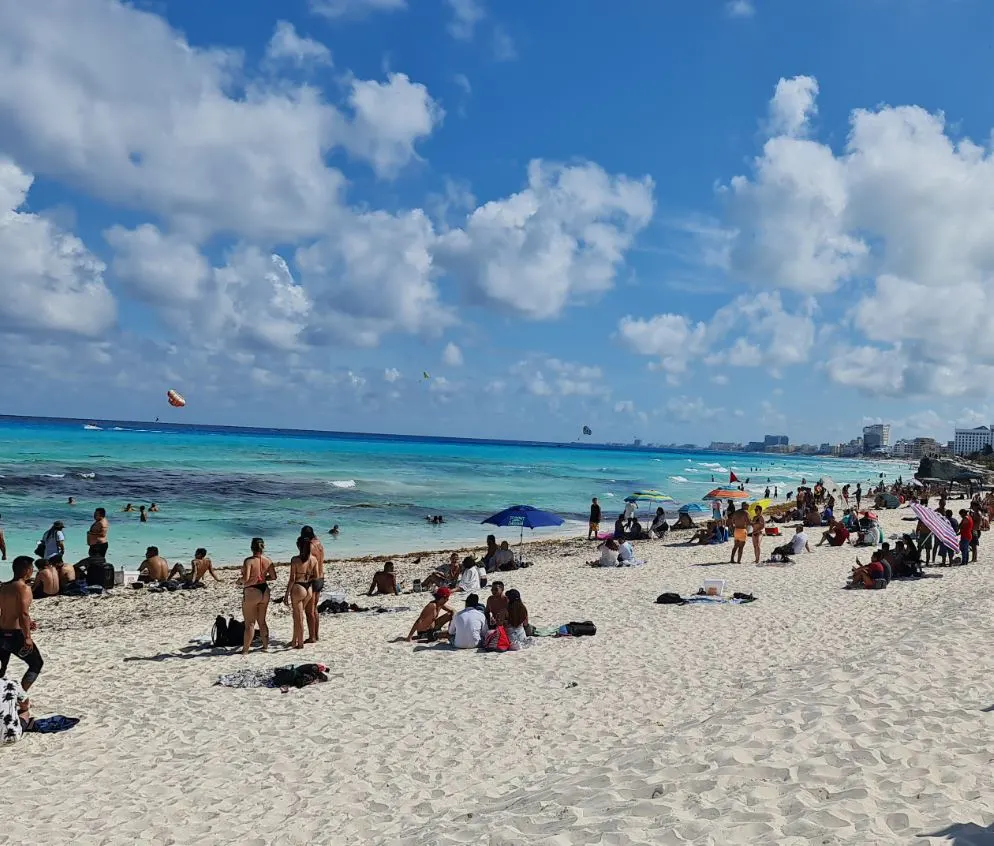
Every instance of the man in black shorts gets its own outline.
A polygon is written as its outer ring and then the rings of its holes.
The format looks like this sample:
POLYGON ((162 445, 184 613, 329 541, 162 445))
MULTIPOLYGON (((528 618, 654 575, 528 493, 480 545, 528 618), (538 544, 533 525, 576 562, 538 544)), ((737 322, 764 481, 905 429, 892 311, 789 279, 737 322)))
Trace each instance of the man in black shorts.
POLYGON ((26 693, 40 674, 43 664, 42 656, 33 641, 32 634, 35 626, 30 617, 29 611, 32 600, 32 594, 29 584, 33 571, 33 559, 28 556, 19 556, 12 561, 13 579, 0 585, 0 677, 5 675, 11 655, 15 655, 29 666, 21 681, 21 686, 26 693))

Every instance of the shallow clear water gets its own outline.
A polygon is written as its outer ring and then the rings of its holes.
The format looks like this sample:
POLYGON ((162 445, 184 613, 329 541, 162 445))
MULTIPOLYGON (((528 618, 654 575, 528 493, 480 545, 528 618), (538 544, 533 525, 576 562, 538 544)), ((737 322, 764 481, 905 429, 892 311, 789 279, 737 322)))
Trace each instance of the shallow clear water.
MULTIPOLYGON (((0 511, 8 542, 8 556, 30 553, 42 533, 58 518, 65 522, 69 558, 85 556, 85 533, 94 507, 105 506, 112 524, 110 558, 116 565, 138 563, 147 545, 156 544, 167 559, 190 559, 196 546, 206 546, 218 563, 236 563, 245 555, 250 537, 263 535, 274 558, 288 559, 301 524, 312 524, 324 537, 329 557, 440 548, 463 542, 481 542, 490 529, 479 524, 487 516, 512 504, 532 504, 575 521, 564 528, 583 530, 591 496, 599 496, 608 523, 628 493, 639 488, 657 488, 673 496, 677 503, 699 499, 712 488, 728 481, 729 468, 750 481, 748 489, 761 496, 769 478, 782 496, 802 480, 827 475, 841 483, 910 473, 907 464, 770 456, 634 451, 586 447, 405 438, 401 437, 164 426, 154 424, 39 420, 0 418, 0 511), (156 502, 161 510, 141 525, 136 514, 120 513, 128 501, 136 506, 156 502), (446 524, 433 527, 423 519, 429 514, 444 514, 446 524), (342 528, 339 539, 324 534, 335 522, 342 528), (78 505, 66 505, 72 495, 78 505)), ((497 535, 516 540, 514 529, 498 530, 497 535)))

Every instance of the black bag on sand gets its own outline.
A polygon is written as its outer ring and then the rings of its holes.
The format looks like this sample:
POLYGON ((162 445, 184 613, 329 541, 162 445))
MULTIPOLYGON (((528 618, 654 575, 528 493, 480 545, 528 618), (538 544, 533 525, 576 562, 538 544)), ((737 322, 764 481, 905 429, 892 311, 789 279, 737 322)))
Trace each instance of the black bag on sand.
POLYGON ((223 615, 218 615, 212 629, 211 638, 212 646, 217 647, 228 646, 228 627, 226 619, 223 615))
POLYGON ((656 604, 687 604, 685 600, 679 594, 671 592, 665 592, 657 597, 656 604))
POLYGON ((244 638, 245 628, 245 623, 230 616, 227 626, 227 646, 242 646, 244 638))
POLYGON ((91 561, 87 567, 87 576, 88 584, 93 585, 98 585, 106 589, 112 589, 115 585, 115 572, 113 566, 105 561, 101 562, 95 561, 91 561))
POLYGON ((590 621, 582 622, 571 622, 567 624, 567 629, 570 635, 575 637, 586 636, 594 636, 597 630, 595 625, 590 621))

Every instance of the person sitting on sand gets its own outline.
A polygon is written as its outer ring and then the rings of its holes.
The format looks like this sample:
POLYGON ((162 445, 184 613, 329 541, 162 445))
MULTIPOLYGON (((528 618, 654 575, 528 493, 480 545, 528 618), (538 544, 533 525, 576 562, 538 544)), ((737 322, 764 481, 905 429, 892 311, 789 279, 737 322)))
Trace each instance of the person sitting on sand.
POLYGON ((513 651, 519 649, 524 645, 527 636, 528 616, 528 611, 521 598, 520 592, 514 588, 506 592, 508 601, 506 631, 513 651))
POLYGON ((501 581, 494 581, 491 587, 491 595, 487 601, 485 610, 490 626, 495 628, 500 625, 505 625, 507 620, 508 599, 504 593, 504 583, 501 581))
POLYGON ((618 564, 618 560, 620 544, 616 541, 612 539, 608 539, 598 546, 600 556, 598 560, 589 563, 593 566, 606 567, 616 567, 618 564))
POLYGON ((626 522, 624 514, 620 514, 617 519, 614 526, 613 537, 616 541, 622 541, 626 538, 625 524, 626 522))
POLYGON ((720 539, 720 524, 713 520, 709 520, 705 526, 697 531, 690 539, 688 543, 692 544, 707 545, 718 543, 720 539))
POLYGON ((868 565, 862 565, 857 557, 856 562, 857 566, 852 570, 849 583, 844 587, 848 589, 875 589, 886 587, 885 570, 877 552, 868 565))
POLYGON ((34 599, 40 599, 58 595, 60 591, 59 575, 54 564, 43 559, 36 561, 37 570, 32 587, 32 595, 34 599))
POLYGON ((835 547, 841 546, 847 542, 849 538, 849 530, 839 521, 833 520, 830 524, 828 529, 823 533, 821 539, 816 546, 820 546, 827 542, 830 546, 835 547))
POLYGON ((394 571, 394 564, 390 561, 385 562, 382 570, 375 573, 368 592, 367 596, 380 595, 399 595, 399 591, 394 571))
POLYGON ((772 553, 772 558, 779 558, 784 561, 793 555, 797 555, 805 551, 811 552, 807 536, 804 531, 804 526, 797 526, 795 536, 787 543, 774 549, 772 553))
POLYGON ((488 565, 487 572, 502 571, 513 569, 514 559, 514 554, 510 549, 508 542, 506 540, 501 542, 492 559, 493 571, 488 565))
POLYGON ((195 551, 195 557, 190 563, 190 573, 186 574, 181 563, 177 563, 169 573, 168 579, 178 578, 189 584, 196 584, 203 583, 208 574, 212 576, 217 583, 221 581, 213 568, 211 559, 207 555, 207 549, 198 547, 195 551))
POLYGON ((59 560, 54 563, 55 570, 58 576, 60 588, 60 592, 65 592, 67 588, 77 581, 77 575, 75 567, 70 563, 59 560))
POLYGON ((696 529, 697 525, 696 524, 687 512, 680 512, 674 529, 682 530, 687 529, 696 529))
POLYGON ((492 572, 497 569, 493 562, 494 557, 498 551, 498 546, 496 540, 495 535, 491 534, 486 537, 486 551, 481 559, 481 563, 488 572, 492 572))
POLYGON ((634 516, 631 521, 628 529, 626 533, 626 538, 629 539, 640 540, 645 539, 645 531, 637 516, 634 516))
POLYGON ((165 581, 169 574, 169 565, 165 558, 160 556, 158 547, 152 546, 148 546, 146 552, 146 558, 139 567, 139 571, 138 582, 150 583, 165 581))
POLYGON ((454 590, 475 593, 481 589, 479 571, 475 560, 471 555, 463 560, 461 567, 461 573, 454 590))
POLYGON ((477 594, 473 593, 466 598, 466 607, 455 615, 449 625, 450 642, 456 649, 469 649, 478 648, 488 633, 488 627, 486 614, 479 604, 479 598, 477 594))
POLYGON ((433 638, 449 624, 454 617, 454 613, 447 603, 452 592, 446 587, 442 587, 435 591, 433 597, 424 607, 411 629, 406 639, 409 643, 416 637, 428 636, 433 638))
POLYGON ((618 565, 631 564, 635 559, 635 552, 632 544, 628 539, 619 545, 618 554, 618 565))
POLYGON ((658 506, 654 518, 650 526, 648 535, 650 539, 656 539, 663 538, 670 528, 665 516, 664 508, 658 506))
POLYGON ((422 589, 429 590, 440 587, 445 587, 451 590, 457 585, 462 569, 457 552, 451 552, 448 565, 442 565, 438 567, 422 581, 422 589))

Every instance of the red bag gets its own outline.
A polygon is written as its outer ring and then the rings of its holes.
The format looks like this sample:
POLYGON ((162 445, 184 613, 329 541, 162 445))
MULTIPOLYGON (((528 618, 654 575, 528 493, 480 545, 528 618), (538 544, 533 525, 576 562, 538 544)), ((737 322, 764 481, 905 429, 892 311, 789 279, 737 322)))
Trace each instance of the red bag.
POLYGON ((499 626, 495 629, 490 631, 484 639, 483 643, 483 647, 486 651, 505 652, 510 650, 510 641, 504 626, 499 626))
POLYGON ((780 536, 780 531, 779 527, 765 527, 765 534, 768 536, 780 536))

